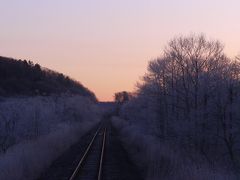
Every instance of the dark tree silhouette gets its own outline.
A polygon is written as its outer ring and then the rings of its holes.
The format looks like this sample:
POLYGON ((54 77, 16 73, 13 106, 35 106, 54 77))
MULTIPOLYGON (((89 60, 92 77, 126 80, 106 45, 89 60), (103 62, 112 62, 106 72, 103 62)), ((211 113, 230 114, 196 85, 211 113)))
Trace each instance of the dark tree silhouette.
POLYGON ((37 95, 41 95, 64 94, 66 93, 71 94, 76 94, 84 96, 88 96, 95 100, 97 99, 94 94, 80 83, 62 74, 42 67, 38 64, 34 64, 33 62, 24 60, 17 60, 9 58, 4 57, 0 57, 0 96, 5 96, 28 95, 32 96, 37 95))
POLYGON ((121 91, 123 92, 119 92, 115 93, 114 97, 115 101, 116 102, 121 104, 126 102, 129 101, 130 97, 131 97, 130 93, 129 93, 125 91, 121 91))

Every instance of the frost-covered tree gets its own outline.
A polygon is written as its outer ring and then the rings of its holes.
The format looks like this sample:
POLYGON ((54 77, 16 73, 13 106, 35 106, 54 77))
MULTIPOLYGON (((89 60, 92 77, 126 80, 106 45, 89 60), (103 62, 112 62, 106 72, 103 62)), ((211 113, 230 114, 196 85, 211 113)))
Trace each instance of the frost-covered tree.
MULTIPOLYGON (((238 155, 240 126, 239 123, 240 116, 239 112, 240 106, 240 98, 239 94, 240 82, 240 66, 239 57, 233 60, 227 57, 224 53, 224 47, 218 40, 209 40, 203 35, 193 35, 185 37, 183 36, 177 37, 170 41, 164 50, 163 55, 149 62, 148 70, 138 85, 137 96, 134 101, 140 103, 144 103, 147 108, 136 108, 129 104, 134 102, 129 103, 122 108, 122 115, 128 107, 135 109, 135 114, 141 114, 140 110, 150 114, 155 114, 144 119, 148 122, 150 118, 152 123, 156 128, 155 133, 163 139, 167 139, 172 138, 189 148, 190 146, 204 156, 209 163, 215 162, 220 156, 227 157, 237 164, 238 155)), ((133 113, 128 116, 130 120, 134 111, 127 110, 133 113)))

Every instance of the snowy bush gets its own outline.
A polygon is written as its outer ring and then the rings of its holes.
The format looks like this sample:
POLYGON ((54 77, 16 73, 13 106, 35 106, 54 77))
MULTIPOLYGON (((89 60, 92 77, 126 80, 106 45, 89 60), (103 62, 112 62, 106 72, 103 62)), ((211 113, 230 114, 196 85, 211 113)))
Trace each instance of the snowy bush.
POLYGON ((68 96, 62 97, 42 97, 20 98, 5 99, 0 102, 0 151, 4 152, 9 147, 14 144, 18 143, 22 141, 36 138, 40 136, 48 133, 55 130, 58 124, 63 122, 68 123, 86 121, 91 121, 95 119, 98 115, 97 107, 92 101, 85 97, 78 96, 66 97, 68 96))
POLYGON ((20 179, 25 180, 37 178, 51 163, 54 160, 69 147, 73 144, 77 142, 81 136, 94 126, 89 122, 85 122, 84 124, 80 123, 65 124, 61 124, 54 132, 47 134, 49 135, 44 135, 34 140, 26 141, 18 144, 14 146, 10 147, 4 155, 0 155, 0 179, 9 180, 13 180, 20 179))
POLYGON ((113 125, 117 130, 121 138, 123 144, 135 164, 140 168, 142 173, 146 180, 156 180, 160 179, 167 180, 230 180, 238 179, 238 177, 231 172, 220 169, 213 168, 204 163, 201 164, 192 162, 187 156, 183 155, 177 146, 167 144, 159 141, 159 139, 151 135, 145 133, 135 125, 131 125, 125 120, 114 117, 112 120, 113 125))
POLYGON ((0 156, 0 179, 9 180, 24 179, 24 180, 36 178, 43 170, 49 166, 51 162, 67 149, 71 145, 77 141, 80 137, 98 123, 101 118, 102 112, 96 104, 86 97, 76 96, 56 96, 54 97, 37 97, 1 99, 0 104, 0 156))

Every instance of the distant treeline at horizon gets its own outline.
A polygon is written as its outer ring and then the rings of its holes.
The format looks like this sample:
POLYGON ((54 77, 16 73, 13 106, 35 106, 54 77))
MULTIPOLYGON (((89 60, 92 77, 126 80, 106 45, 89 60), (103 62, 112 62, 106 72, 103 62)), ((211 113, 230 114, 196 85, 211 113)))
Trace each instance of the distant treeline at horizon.
POLYGON ((44 96, 66 94, 73 94, 78 95, 87 96, 95 100, 96 100, 95 94, 81 84, 80 82, 76 81, 65 75, 46 68, 41 67, 39 64, 36 64, 31 61, 23 60, 18 60, 11 58, 4 57, 0 56, 0 96, 31 96, 42 95, 44 96))

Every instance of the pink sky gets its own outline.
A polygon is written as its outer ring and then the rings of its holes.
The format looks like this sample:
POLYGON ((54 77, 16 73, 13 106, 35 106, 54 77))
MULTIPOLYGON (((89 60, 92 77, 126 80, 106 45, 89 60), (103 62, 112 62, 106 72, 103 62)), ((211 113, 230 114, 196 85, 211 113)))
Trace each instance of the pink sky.
POLYGON ((95 93, 100 100, 111 100, 115 92, 123 90, 132 91, 136 83, 142 75, 146 72, 147 62, 161 54, 162 50, 168 41, 175 36, 180 34, 187 35, 191 33, 203 33, 211 38, 218 39, 226 45, 226 50, 227 54, 233 57, 240 52, 240 40, 239 36, 240 28, 240 13, 239 9, 240 5, 240 1, 236 0, 204 0, 200 1, 194 0, 135 0, 129 1, 125 0, 119 1, 101 0, 103 1, 91 0, 86 1, 84 0, 44 0, 40 1, 34 0, 11 1, 7 0, 2 0, 0 8, 0 55, 11 57, 31 60, 44 66, 61 72, 81 82, 95 93))

